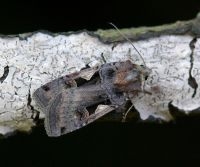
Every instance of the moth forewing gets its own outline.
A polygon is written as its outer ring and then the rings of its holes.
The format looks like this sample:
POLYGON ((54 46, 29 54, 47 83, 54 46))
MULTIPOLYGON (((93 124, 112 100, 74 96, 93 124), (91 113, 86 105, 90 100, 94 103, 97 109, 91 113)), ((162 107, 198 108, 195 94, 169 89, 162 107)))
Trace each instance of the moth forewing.
POLYGON ((48 135, 51 136, 58 136, 71 132, 80 128, 94 121, 100 117, 111 111, 112 110, 105 107, 98 107, 99 103, 100 104, 105 102, 107 96, 104 90, 97 84, 98 85, 93 85, 81 86, 81 87, 66 89, 68 90, 64 90, 60 93, 53 99, 49 105, 46 110, 45 123, 46 130, 48 135), (89 112, 86 108, 91 106, 95 106, 97 107, 96 114, 95 111, 89 112))
MULTIPOLYGON (((64 90, 68 89, 72 87, 77 87, 77 81, 78 80, 81 78, 85 80, 86 81, 82 83, 84 83, 92 78, 95 73, 98 72, 98 66, 95 67, 84 69, 79 72, 72 73, 68 75, 63 76, 53 80, 43 85, 39 88, 33 93, 33 98, 38 106, 42 111, 45 111, 45 108, 49 105, 51 100, 57 95, 64 90)), ((78 85, 79 86, 81 86, 81 84, 78 85)))

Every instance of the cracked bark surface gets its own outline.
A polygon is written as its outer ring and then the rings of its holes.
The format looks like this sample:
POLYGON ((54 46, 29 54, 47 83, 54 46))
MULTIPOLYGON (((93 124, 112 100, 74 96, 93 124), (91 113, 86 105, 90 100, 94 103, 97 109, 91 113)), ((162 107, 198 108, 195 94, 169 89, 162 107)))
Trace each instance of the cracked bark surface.
MULTIPOLYGON (((130 60, 135 63, 142 64, 141 60, 129 43, 125 41, 116 30, 99 30, 95 32, 82 31, 78 32, 63 33, 53 34, 45 32, 36 32, 11 36, 1 36, 0 41, 0 133, 4 136, 11 134, 17 130, 29 132, 33 126, 36 126, 36 120, 44 118, 44 115, 36 105, 32 97, 33 92, 43 84, 63 75, 78 71, 87 66, 93 66, 108 62, 130 60)), ((153 27, 147 27, 123 29, 121 31, 132 40, 136 47, 143 56, 146 64, 152 71, 148 79, 145 84, 145 89, 153 94, 151 95, 141 93, 132 100, 135 110, 129 113, 127 120, 132 121, 139 118, 143 120, 164 121, 174 120, 179 114, 187 116, 200 113, 200 92, 199 88, 200 80, 200 42, 199 38, 200 30, 200 14, 195 19, 188 21, 177 22, 173 24, 153 27)), ((121 121, 123 117, 114 113, 111 113, 100 120, 105 121, 121 121)))

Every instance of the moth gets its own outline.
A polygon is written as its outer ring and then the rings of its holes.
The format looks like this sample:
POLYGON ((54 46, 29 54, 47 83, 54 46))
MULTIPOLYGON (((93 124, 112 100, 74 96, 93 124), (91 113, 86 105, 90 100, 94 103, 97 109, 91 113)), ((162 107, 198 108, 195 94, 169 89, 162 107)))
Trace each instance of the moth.
POLYGON ((84 69, 79 72, 73 73, 56 79, 44 85, 39 88, 34 92, 33 97, 37 104, 45 114, 45 128, 48 136, 55 137, 60 136, 81 128, 98 119, 108 113, 114 110, 117 112, 126 112, 125 107, 130 96, 135 96, 139 92, 144 92, 143 88, 145 79, 149 76, 150 70, 146 66, 134 64, 129 60, 121 62, 106 63, 100 66, 92 67, 84 69))

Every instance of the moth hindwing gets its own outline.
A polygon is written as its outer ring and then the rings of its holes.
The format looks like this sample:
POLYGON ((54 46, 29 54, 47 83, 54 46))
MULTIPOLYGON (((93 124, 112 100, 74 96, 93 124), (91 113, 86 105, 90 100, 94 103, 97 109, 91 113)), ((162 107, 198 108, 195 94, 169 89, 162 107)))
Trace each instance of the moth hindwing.
POLYGON ((69 75, 64 76, 54 80, 44 85, 39 88, 34 92, 33 96, 36 102, 41 109, 45 114, 45 127, 46 131, 49 136, 59 136, 71 132, 84 126, 96 120, 106 114, 116 109, 119 112, 124 112, 127 101, 126 95, 136 93, 142 91, 142 86, 144 79, 148 74, 147 69, 141 66, 134 64, 129 61, 124 62, 106 63, 100 67, 97 67, 85 69, 77 73, 73 73, 69 75))

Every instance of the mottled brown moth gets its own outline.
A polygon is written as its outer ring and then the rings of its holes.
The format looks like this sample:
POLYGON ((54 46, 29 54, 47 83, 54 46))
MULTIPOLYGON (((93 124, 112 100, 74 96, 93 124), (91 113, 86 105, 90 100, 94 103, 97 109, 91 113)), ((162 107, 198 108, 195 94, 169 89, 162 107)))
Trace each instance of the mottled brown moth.
POLYGON ((145 66, 134 64, 128 60, 127 61, 121 62, 106 63, 100 66, 84 69, 79 72, 73 73, 56 79, 44 85, 39 88, 34 92, 33 96, 37 104, 45 114, 45 128, 48 135, 54 137, 62 135, 73 131, 91 123, 98 119, 104 115, 114 110, 117 112, 126 112, 125 108, 127 101, 129 97, 134 96, 139 92, 144 92, 143 88, 144 80, 148 77, 150 70, 145 66))

